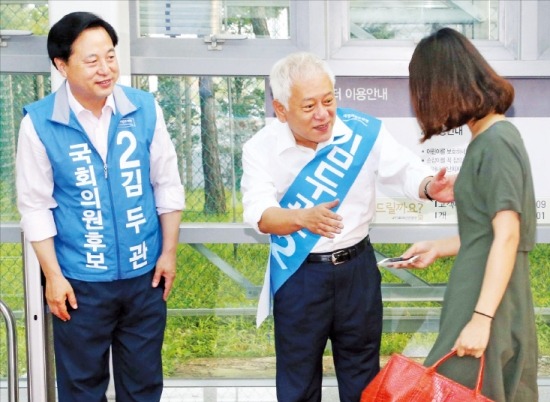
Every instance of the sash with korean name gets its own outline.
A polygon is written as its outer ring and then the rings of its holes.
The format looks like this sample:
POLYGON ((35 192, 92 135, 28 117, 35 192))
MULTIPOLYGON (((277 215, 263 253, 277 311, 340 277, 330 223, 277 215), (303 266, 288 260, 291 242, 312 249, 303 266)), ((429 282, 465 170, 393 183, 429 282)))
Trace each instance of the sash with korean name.
MULTIPOLYGON (((290 186, 280 202, 281 207, 290 209, 307 208, 340 198, 340 204, 335 208, 335 212, 343 201, 365 162, 379 133, 381 124, 380 120, 351 109, 337 109, 337 116, 351 129, 349 134, 335 137, 331 144, 321 149, 309 163, 303 168, 290 186)), ((261 323, 269 313, 269 294, 273 294, 296 272, 313 248, 321 236, 311 233, 307 228, 285 236, 270 235, 270 256, 258 311, 257 324, 261 323), (267 283, 271 284, 269 293, 267 283), (264 308, 267 301, 267 312, 264 308), (260 312, 263 303, 264 311, 260 312)))

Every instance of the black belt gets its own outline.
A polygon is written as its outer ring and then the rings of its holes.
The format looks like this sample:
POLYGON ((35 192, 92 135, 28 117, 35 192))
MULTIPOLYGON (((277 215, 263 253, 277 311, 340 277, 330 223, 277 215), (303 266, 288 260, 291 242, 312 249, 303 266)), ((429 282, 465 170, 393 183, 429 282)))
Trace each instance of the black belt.
POLYGON ((327 253, 311 253, 307 256, 306 261, 313 263, 331 263, 334 265, 338 265, 347 261, 351 260, 360 254, 370 242, 368 234, 367 237, 355 245, 344 249, 340 249, 333 252, 327 253))

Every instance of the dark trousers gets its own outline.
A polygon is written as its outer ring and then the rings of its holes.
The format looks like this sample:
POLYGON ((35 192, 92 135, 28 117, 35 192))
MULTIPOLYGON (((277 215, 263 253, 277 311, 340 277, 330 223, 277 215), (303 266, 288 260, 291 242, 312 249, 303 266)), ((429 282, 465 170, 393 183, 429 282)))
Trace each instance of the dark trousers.
POLYGON ((331 339, 333 355, 341 402, 359 402, 362 390, 379 371, 379 356, 382 327, 381 277, 370 242, 364 251, 355 258, 339 265, 328 263, 304 263, 299 269, 276 293, 274 299, 275 342, 277 363, 276 383, 278 400, 282 402, 321 402, 322 358, 328 339, 331 339))
POLYGON ((107 402, 106 393, 109 381, 109 351, 112 347, 113 373, 117 402, 137 401, 152 402, 160 400, 163 386, 161 350, 166 322, 166 304, 162 298, 163 290, 162 284, 155 288, 151 288, 152 272, 136 278, 107 282, 87 282, 70 280, 77 298, 78 309, 70 311, 71 319, 65 323, 54 316, 53 322, 58 398, 59 402, 107 402))

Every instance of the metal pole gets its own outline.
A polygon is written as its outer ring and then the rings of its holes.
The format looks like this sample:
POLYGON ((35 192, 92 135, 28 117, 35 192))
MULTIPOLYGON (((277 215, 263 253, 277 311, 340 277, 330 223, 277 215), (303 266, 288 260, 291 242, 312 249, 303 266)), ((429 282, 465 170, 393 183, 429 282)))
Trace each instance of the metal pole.
POLYGON ((236 222, 236 206, 237 202, 236 189, 235 157, 234 122, 233 108, 232 87, 231 77, 227 77, 228 95, 228 114, 229 122, 230 144, 230 150, 231 154, 230 158, 231 168, 232 194, 232 202, 233 222, 236 222))
POLYGON ((23 245, 23 268, 25 287, 25 308, 28 374, 27 384, 28 398, 29 402, 55 402, 55 390, 54 379, 50 370, 52 358, 49 352, 52 344, 51 339, 47 339, 48 328, 44 306, 43 293, 41 282, 41 267, 29 241, 21 233, 21 241, 23 245))
POLYGON ((17 355, 17 334, 15 326, 15 319, 12 312, 4 302, 0 299, 0 311, 4 317, 6 323, 7 333, 8 355, 8 401, 13 402, 19 402, 18 391, 18 378, 17 355))

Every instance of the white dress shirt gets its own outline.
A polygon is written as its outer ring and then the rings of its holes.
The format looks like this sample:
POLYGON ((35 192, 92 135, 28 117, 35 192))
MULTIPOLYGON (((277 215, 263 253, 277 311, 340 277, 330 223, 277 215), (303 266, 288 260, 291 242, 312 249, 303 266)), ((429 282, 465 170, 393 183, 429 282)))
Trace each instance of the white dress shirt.
MULTIPOLYGON (((382 123, 380 132, 368 157, 346 197, 341 203, 337 213, 343 217, 344 230, 333 239, 321 237, 311 252, 329 252, 354 245, 363 239, 369 233, 369 224, 373 221, 376 207, 376 182, 411 199, 420 200, 419 187, 423 179, 435 173, 410 150, 397 142, 382 123)), ((246 142, 243 148, 243 174, 241 185, 243 196, 244 221, 259 231, 258 224, 264 211, 270 207, 280 207, 279 202, 300 171, 315 155, 316 151, 297 145, 293 135, 287 124, 274 120, 246 142)), ((337 117, 333 130, 333 137, 325 143, 318 144, 318 150, 330 144, 335 136, 347 133, 351 130, 337 117)))
MULTIPOLYGON (((28 241, 40 241, 55 236, 57 231, 51 210, 57 206, 53 193, 54 186, 52 168, 44 146, 37 134, 30 116, 26 115, 22 120, 20 127, 16 160, 16 179, 18 198, 17 204, 21 217, 21 226, 28 241)), ((164 213, 181 210, 185 207, 184 192, 177 167, 177 155, 166 127, 161 108, 155 101, 157 119, 153 138, 150 149, 150 180, 154 189, 155 204, 159 215, 164 213)), ((74 97, 67 82, 66 84, 69 105, 94 146, 106 162, 108 133, 111 117, 116 110, 113 94, 108 96, 100 117, 96 118, 91 111, 84 108, 74 97)))

